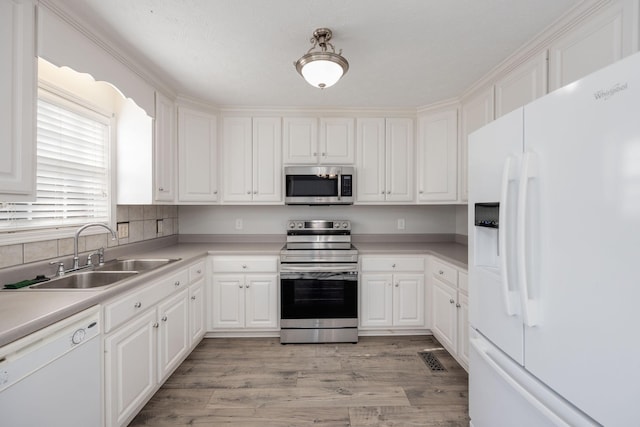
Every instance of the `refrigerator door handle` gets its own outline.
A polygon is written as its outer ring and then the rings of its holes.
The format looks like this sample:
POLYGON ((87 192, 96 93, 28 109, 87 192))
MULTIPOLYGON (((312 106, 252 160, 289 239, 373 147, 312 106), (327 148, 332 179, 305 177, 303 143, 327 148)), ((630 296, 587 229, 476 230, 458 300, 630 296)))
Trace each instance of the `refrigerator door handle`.
POLYGON ((518 284, 520 295, 523 320, 526 326, 531 327, 536 326, 538 323, 537 301, 529 297, 529 290, 527 254, 527 232, 528 226, 527 205, 528 199, 529 181, 537 176, 538 172, 537 161, 537 156, 531 152, 527 152, 524 154, 519 186, 517 221, 517 254, 518 284))
POLYGON ((508 156, 505 161, 502 176, 500 201, 499 218, 499 224, 500 228, 499 235, 499 252, 501 260, 501 288, 506 315, 513 316, 517 314, 513 307, 512 300, 512 292, 509 285, 510 258, 510 254, 507 247, 509 235, 508 233, 509 227, 508 221, 509 216, 507 211, 509 202, 509 185, 511 180, 513 156, 508 156))

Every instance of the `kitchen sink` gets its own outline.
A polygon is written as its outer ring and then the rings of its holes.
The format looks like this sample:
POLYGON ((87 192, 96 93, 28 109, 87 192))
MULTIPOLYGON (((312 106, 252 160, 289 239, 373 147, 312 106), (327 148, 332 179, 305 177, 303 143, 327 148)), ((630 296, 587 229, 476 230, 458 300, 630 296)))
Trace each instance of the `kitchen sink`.
POLYGON ((106 286, 131 277, 139 273, 133 271, 119 272, 97 271, 89 271, 76 273, 64 276, 36 285, 30 287, 30 289, 89 289, 106 286))
POLYGON ((161 259, 117 259, 107 262, 101 266, 95 267, 94 271, 113 272, 129 272, 134 271, 141 272, 151 270, 177 261, 181 259, 168 259, 165 258, 161 259))

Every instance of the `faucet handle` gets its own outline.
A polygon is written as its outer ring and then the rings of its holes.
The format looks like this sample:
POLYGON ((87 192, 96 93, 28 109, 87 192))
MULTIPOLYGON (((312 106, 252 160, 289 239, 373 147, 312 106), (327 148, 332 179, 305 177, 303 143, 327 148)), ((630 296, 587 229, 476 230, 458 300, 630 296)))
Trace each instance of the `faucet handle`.
POLYGON ((51 265, 57 265, 56 276, 63 276, 65 273, 65 269, 64 262, 60 261, 52 261, 48 263, 51 265))

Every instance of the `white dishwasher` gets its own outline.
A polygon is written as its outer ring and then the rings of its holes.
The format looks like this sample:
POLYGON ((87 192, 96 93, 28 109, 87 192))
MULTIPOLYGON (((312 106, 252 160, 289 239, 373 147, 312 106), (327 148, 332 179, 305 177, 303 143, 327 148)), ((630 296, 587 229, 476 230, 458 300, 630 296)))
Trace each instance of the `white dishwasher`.
POLYGON ((0 422, 1 426, 22 427, 44 426, 53 427, 98 427, 102 425, 102 401, 100 319, 99 307, 93 307, 0 348, 0 422))

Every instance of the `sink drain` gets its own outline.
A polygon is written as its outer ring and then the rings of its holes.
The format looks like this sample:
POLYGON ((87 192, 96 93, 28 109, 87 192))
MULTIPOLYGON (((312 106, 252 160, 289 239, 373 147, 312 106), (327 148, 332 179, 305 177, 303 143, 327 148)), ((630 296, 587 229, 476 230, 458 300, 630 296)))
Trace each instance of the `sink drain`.
POLYGON ((446 372, 446 369, 432 352, 418 352, 418 354, 421 359, 427 366, 431 371, 442 372, 446 372))

